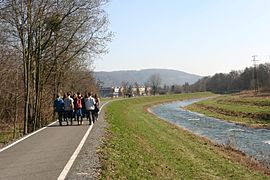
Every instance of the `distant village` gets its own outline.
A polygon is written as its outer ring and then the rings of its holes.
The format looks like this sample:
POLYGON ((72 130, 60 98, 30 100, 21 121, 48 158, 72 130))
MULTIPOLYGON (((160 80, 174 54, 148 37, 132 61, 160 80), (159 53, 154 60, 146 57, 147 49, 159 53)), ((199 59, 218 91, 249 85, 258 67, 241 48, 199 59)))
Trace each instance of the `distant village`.
POLYGON ((190 85, 198 81, 201 77, 196 75, 190 74, 180 71, 164 69, 144 69, 146 70, 134 71, 126 71, 104 72, 95 72, 95 78, 97 85, 98 90, 101 97, 128 97, 139 96, 160 95, 164 94, 185 93, 190 92, 190 85))
POLYGON ((185 85, 177 85, 167 86, 165 85, 161 87, 162 86, 129 86, 109 87, 99 87, 100 96, 104 98, 107 97, 115 98, 120 97, 125 97, 144 96, 156 95, 169 94, 167 93, 171 94, 186 93, 191 92, 190 85, 187 83, 183 84, 185 85))
POLYGON ((150 87, 143 86, 140 86, 136 87, 127 87, 129 88, 121 87, 101 87, 100 90, 100 96, 103 97, 125 97, 142 96, 146 96, 151 95, 151 92, 152 88, 150 87))
POLYGON ((171 86, 166 85, 162 85, 162 80, 159 74, 154 74, 149 77, 149 78, 145 85, 140 85, 140 84, 136 82, 132 85, 130 82, 124 81, 121 84, 121 86, 117 86, 109 87, 102 86, 103 83, 100 81, 98 81, 98 86, 101 98, 102 97, 124 97, 143 96, 158 95, 172 93, 184 93, 190 92, 190 86, 187 82, 183 85, 169 85, 171 86))

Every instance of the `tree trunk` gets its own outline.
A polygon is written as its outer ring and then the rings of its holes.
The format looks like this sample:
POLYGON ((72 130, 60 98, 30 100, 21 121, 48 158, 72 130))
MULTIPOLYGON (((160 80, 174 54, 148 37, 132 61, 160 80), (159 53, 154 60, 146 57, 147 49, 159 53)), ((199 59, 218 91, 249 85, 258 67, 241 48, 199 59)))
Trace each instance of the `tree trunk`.
POLYGON ((15 113, 14 122, 13 139, 17 138, 16 137, 16 124, 18 116, 18 96, 19 86, 18 88, 19 84, 19 71, 17 67, 16 73, 16 77, 17 75, 16 80, 16 85, 15 100, 15 113))
POLYGON ((24 130, 24 134, 27 134, 28 132, 29 113, 31 109, 30 108, 30 100, 31 82, 30 84, 31 78, 31 58, 32 40, 32 28, 31 24, 32 18, 32 2, 31 0, 27 0, 27 37, 28 35, 27 44, 27 51, 25 59, 25 81, 26 90, 25 99, 25 108, 24 130))

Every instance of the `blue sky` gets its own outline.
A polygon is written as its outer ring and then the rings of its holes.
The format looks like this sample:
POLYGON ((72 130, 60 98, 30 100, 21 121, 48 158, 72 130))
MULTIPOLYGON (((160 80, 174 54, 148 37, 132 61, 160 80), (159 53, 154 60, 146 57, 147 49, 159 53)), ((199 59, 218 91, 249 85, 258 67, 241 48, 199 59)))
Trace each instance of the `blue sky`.
POLYGON ((115 34, 112 42, 108 44, 110 52, 101 58, 95 61, 95 71, 133 70, 137 70, 149 68, 162 68, 180 70, 190 73, 201 75, 212 75, 219 72, 225 73, 234 70, 239 70, 252 65, 251 58, 252 55, 257 55, 260 63, 270 62, 270 0, 112 0, 105 8, 109 16, 110 22, 109 28, 115 34))

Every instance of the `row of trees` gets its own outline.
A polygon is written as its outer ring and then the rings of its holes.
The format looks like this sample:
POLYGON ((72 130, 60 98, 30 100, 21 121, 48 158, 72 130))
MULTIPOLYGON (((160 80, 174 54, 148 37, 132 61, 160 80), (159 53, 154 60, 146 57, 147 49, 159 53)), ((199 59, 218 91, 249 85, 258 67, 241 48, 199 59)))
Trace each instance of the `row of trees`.
POLYGON ((111 34, 107 29, 108 19, 106 14, 102 7, 108 2, 106 0, 20 0, 1 0, 0 5, 0 61, 2 68, 0 72, 1 82, 0 90, 1 104, 1 108, 0 117, 2 124, 10 124, 11 119, 14 122, 18 121, 17 116, 19 114, 23 115, 23 133, 25 134, 45 125, 51 116, 52 111, 48 112, 51 107, 51 102, 58 92, 77 91, 94 91, 96 87, 95 81, 89 68, 91 67, 94 58, 106 52, 106 43, 110 40, 111 34))
POLYGON ((209 91, 221 93, 227 93, 240 91, 245 90, 251 90, 257 88, 255 87, 259 87, 259 89, 268 90, 270 89, 270 64, 268 63, 264 63, 266 64, 261 64, 256 67, 248 67, 243 70, 237 71, 232 71, 229 73, 218 73, 210 77, 205 77, 201 79, 194 84, 189 87, 189 91, 209 91))

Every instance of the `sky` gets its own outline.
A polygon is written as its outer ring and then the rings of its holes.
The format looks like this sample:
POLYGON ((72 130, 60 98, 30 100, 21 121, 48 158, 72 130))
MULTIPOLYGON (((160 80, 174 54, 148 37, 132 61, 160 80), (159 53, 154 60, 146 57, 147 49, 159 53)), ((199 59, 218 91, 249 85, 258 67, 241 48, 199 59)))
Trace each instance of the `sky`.
POLYGON ((95 61, 95 71, 137 70, 151 68, 161 68, 179 70, 194 74, 205 76, 212 75, 216 73, 227 73, 233 70, 241 70, 252 65, 252 56, 257 54, 258 63, 270 62, 270 0, 112 0, 104 7, 107 12, 110 21, 109 28, 114 34, 113 40, 108 45, 109 53, 95 61))

